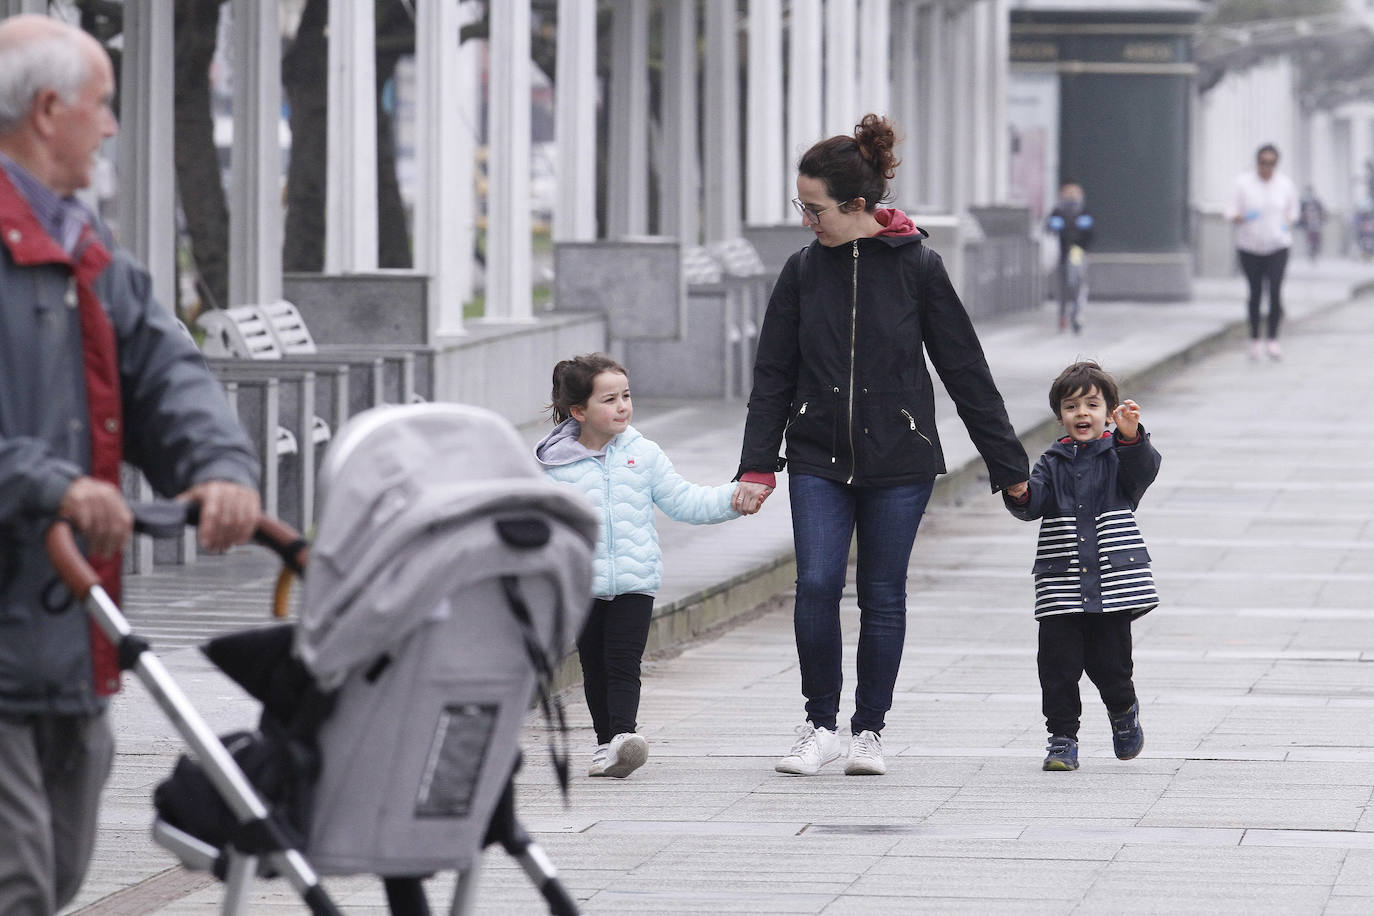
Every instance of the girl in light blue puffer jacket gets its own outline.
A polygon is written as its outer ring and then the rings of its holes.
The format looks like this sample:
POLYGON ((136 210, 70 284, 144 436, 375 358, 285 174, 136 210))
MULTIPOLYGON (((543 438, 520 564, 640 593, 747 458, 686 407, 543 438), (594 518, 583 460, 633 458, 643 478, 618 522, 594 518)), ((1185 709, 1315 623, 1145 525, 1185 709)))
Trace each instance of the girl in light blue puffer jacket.
MULTIPOLYGON (((602 518, 595 558, 594 604, 578 642, 584 688, 598 743, 588 775, 624 778, 647 760, 647 741, 635 732, 640 693, 640 668, 651 620, 654 594, 662 579, 662 559, 654 519, 655 504, 674 520, 700 524, 716 523, 737 517, 734 483, 714 487, 694 485, 680 476, 660 448, 629 425, 633 410, 626 370, 605 354, 588 354, 559 362, 554 369, 551 410, 558 425, 534 449, 549 478, 575 487, 585 493, 602 518)), ((757 505, 739 508, 756 512, 757 505)))

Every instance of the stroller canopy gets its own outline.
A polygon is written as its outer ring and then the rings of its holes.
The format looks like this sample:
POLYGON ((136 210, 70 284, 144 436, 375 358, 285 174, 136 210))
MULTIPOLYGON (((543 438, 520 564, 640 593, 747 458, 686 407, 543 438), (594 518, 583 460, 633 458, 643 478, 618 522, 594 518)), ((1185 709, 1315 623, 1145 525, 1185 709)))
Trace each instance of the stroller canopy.
MULTIPOLYGON (((493 412, 459 404, 432 403, 376 408, 351 419, 332 443, 320 472, 320 518, 312 549, 294 650, 323 688, 338 685, 353 667, 400 643, 422 623, 447 611, 444 599, 469 582, 501 575, 548 574, 547 555, 586 556, 597 536, 597 517, 580 496, 547 480, 510 424, 493 412), (512 550, 511 531, 540 539, 540 551, 512 550), (521 520, 540 517, 547 523, 521 529, 521 520), (504 526, 502 538, 492 537, 497 526, 504 526)), ((564 608, 579 609, 590 602, 591 572, 588 562, 567 562, 554 569, 559 602, 564 608)))

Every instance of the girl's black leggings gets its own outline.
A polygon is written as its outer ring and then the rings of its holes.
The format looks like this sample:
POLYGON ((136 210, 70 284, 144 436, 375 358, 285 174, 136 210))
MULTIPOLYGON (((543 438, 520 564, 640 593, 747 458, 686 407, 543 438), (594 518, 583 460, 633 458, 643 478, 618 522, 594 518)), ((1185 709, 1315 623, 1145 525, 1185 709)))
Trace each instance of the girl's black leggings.
POLYGON ((630 592, 608 600, 596 599, 577 644, 583 675, 584 691, 599 745, 608 743, 615 735, 635 731, 641 686, 640 669, 652 616, 654 596, 630 592))

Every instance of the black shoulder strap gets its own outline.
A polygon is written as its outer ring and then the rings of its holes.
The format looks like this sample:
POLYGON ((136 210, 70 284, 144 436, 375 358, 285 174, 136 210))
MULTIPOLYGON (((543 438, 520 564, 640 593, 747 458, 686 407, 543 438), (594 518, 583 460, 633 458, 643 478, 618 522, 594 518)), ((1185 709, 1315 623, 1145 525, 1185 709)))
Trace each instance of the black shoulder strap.
POLYGON ((930 263, 933 253, 922 241, 919 245, 918 258, 914 261, 908 257, 904 263, 903 280, 908 294, 917 301, 918 308, 923 305, 923 293, 925 281, 928 276, 930 263))

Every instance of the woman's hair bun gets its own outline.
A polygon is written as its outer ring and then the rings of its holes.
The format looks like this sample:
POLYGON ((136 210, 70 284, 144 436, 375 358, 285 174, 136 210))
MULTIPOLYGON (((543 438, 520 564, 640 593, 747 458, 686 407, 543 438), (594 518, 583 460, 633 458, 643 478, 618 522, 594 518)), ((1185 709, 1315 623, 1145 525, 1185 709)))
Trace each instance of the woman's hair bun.
POLYGON ((865 115, 854 130, 854 138, 863 159, 872 165, 875 171, 886 180, 890 180, 894 177, 896 168, 900 163, 893 152, 898 139, 893 124, 887 118, 873 113, 865 115))

